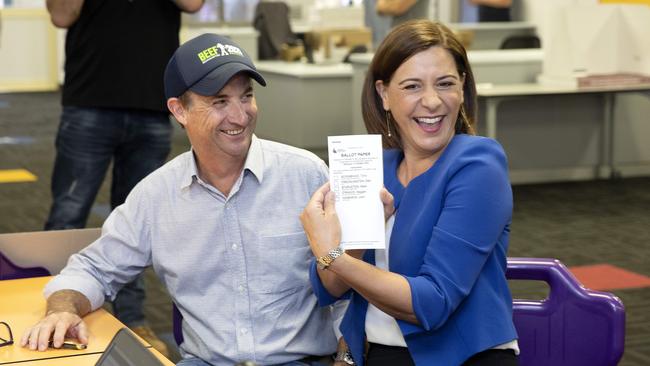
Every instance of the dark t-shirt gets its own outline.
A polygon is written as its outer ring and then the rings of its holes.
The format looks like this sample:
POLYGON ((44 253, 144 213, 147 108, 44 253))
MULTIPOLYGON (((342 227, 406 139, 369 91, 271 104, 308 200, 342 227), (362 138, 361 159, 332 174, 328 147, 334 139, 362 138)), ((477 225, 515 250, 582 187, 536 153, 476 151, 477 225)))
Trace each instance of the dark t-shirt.
POLYGON ((479 15, 479 22, 487 22, 510 21, 511 19, 510 12, 510 8, 496 8, 482 5, 478 7, 479 15))
POLYGON ((163 73, 168 60, 179 45, 178 34, 180 27, 180 9, 170 0, 85 0, 78 21, 67 31, 66 46, 65 80, 63 89, 62 104, 68 106, 137 109, 167 111, 163 88, 163 73))

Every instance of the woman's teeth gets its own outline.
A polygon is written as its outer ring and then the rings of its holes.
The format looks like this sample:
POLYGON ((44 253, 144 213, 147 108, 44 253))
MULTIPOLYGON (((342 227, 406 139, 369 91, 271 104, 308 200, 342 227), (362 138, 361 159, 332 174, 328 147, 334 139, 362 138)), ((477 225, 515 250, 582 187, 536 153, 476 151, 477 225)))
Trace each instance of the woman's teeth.
POLYGON ((439 117, 427 118, 419 117, 421 118, 415 118, 416 122, 420 123, 429 124, 434 124, 439 122, 442 120, 442 116, 437 116, 439 117))

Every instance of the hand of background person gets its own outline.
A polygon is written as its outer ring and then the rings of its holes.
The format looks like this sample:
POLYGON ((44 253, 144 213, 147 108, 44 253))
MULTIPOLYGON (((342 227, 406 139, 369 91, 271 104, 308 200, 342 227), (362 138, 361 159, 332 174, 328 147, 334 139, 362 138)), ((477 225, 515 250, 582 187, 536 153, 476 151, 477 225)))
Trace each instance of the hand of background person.
POLYGON ((341 230, 340 223, 335 208, 335 201, 334 192, 330 190, 329 182, 323 185, 314 193, 301 214, 300 219, 310 244, 311 249, 313 253, 317 258, 327 254, 331 250, 339 247, 341 236, 341 230))
POLYGON ((85 323, 80 316, 71 312, 62 311, 58 312, 51 312, 32 327, 26 330, 21 339, 20 344, 23 347, 27 347, 32 350, 44 351, 48 349, 48 343, 52 339, 54 348, 60 348, 66 338, 70 338, 77 339, 81 344, 88 345, 88 331, 85 323))

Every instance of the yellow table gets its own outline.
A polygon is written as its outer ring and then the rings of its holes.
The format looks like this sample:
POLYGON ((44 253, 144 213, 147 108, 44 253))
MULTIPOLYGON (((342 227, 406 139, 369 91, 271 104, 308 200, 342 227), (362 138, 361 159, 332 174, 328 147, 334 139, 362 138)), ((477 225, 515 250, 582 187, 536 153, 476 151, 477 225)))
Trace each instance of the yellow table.
MULTIPOLYGON (((14 338, 14 345, 0 347, 0 365, 18 363, 26 365, 94 365, 106 348, 117 331, 126 326, 102 308, 87 315, 84 319, 88 327, 90 334, 88 346, 85 350, 70 350, 50 349, 44 352, 34 351, 27 348, 20 347, 19 342, 25 330, 36 323, 45 313, 46 303, 42 293, 44 286, 52 277, 39 277, 35 278, 0 281, 0 320, 9 324, 12 330, 14 338)), ((167 366, 174 364, 152 348, 150 348, 167 366)), ((146 342, 142 340, 144 344, 150 347, 146 342)))

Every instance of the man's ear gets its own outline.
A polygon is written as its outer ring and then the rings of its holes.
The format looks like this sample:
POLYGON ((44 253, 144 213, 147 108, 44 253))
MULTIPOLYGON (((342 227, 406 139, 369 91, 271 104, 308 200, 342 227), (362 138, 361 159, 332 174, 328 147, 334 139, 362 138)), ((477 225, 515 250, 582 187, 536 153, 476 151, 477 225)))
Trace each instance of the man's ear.
POLYGON ((184 127, 186 126, 186 122, 185 115, 186 110, 185 109, 179 98, 174 97, 167 99, 167 106, 169 110, 173 115, 178 122, 184 127))

